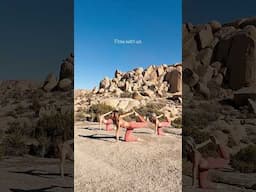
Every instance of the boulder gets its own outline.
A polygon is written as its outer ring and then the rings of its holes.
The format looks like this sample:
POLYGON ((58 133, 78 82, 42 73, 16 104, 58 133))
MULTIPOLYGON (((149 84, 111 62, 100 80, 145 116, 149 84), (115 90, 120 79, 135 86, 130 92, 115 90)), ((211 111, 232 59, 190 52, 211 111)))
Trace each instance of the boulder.
POLYGON ((172 93, 178 92, 182 91, 182 74, 179 70, 175 69, 170 72, 167 72, 164 78, 164 80, 168 82, 169 86, 169 91, 172 93))
POLYGON ((249 98, 248 101, 249 110, 255 114, 256 114, 256 102, 253 100, 249 98))
POLYGON ((59 77, 60 81, 61 80, 65 78, 68 78, 72 80, 73 82, 74 76, 74 66, 73 59, 74 59, 72 55, 70 55, 70 57, 65 60, 64 63, 62 63, 60 72, 59 77))
POLYGON ((208 87, 202 83, 199 82, 196 86, 195 88, 197 92, 204 96, 204 97, 208 99, 209 97, 210 99, 210 91, 208 87))
POLYGON ((186 68, 183 70, 183 82, 190 86, 190 87, 194 87, 198 82, 199 80, 199 76, 190 69, 186 68))
POLYGON ((207 25, 203 25, 205 26, 201 29, 203 30, 200 30, 197 36, 198 41, 199 45, 200 50, 201 49, 205 48, 210 44, 213 39, 213 36, 211 27, 208 23, 207 25))
POLYGON ((100 84, 99 88, 102 89, 100 88, 107 89, 110 85, 110 79, 107 77, 105 77, 100 83, 100 84))
POLYGON ((51 91, 56 87, 58 83, 56 78, 54 74, 52 73, 47 76, 43 86, 43 90, 47 91, 47 92, 51 91))
POLYGON ((256 87, 254 86, 250 87, 248 87, 242 88, 238 90, 235 92, 234 93, 234 101, 237 106, 247 105, 248 103, 248 99, 256 100, 256 87))
POLYGON ((224 75, 227 80, 229 87, 236 90, 246 86, 250 86, 256 83, 256 63, 254 62, 256 59, 256 51, 255 47, 256 33, 256 28, 251 26, 247 26, 246 28, 240 31, 235 32, 227 36, 221 40, 215 48, 214 53, 213 60, 222 62, 227 68, 227 74, 224 75))
POLYGON ((129 98, 107 98, 109 99, 105 99, 101 100, 101 103, 103 103, 112 107, 118 110, 121 110, 125 112, 130 111, 132 108, 140 106, 140 102, 137 100, 129 98))
POLYGON ((211 27, 213 32, 215 32, 219 30, 219 28, 220 30, 222 26, 221 23, 215 20, 214 20, 209 23, 211 27))
POLYGON ((209 65, 211 63, 212 53, 213 55, 213 50, 210 48, 204 48, 206 49, 202 49, 198 54, 196 57, 197 60, 201 62, 201 64, 205 65, 209 65))
POLYGON ((70 78, 65 78, 61 80, 60 79, 58 86, 61 90, 66 91, 67 91, 73 88, 73 84, 72 80, 68 79, 70 78))

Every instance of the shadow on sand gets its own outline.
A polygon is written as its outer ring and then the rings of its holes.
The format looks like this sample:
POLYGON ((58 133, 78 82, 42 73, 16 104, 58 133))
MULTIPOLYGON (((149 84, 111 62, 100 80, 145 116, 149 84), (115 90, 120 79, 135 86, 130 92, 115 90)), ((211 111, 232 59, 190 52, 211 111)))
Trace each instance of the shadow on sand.
MULTIPOLYGON (((115 136, 107 135, 100 134, 86 135, 81 135, 81 134, 77 136, 90 139, 100 140, 108 142, 113 142, 113 139, 115 142, 116 138, 115 136)), ((120 140, 122 140, 120 136, 119 139, 120 140)))
POLYGON ((27 189, 29 190, 20 189, 10 188, 10 191, 15 192, 46 192, 51 189, 57 188, 68 189, 73 189, 73 187, 65 187, 55 186, 51 186, 49 187, 40 188, 34 189, 27 189))
POLYGON ((79 129, 83 129, 93 131, 104 131, 104 129, 102 127, 101 129, 97 127, 97 128, 88 127, 85 127, 81 128, 77 128, 79 129))
MULTIPOLYGON (((49 176, 56 176, 61 177, 60 174, 61 173, 42 173, 45 171, 39 170, 35 170, 31 169, 33 170, 23 171, 9 171, 10 173, 25 174, 33 176, 36 176, 44 178, 52 178, 49 176)), ((73 177, 73 176, 69 174, 65 174, 65 177, 73 177)))

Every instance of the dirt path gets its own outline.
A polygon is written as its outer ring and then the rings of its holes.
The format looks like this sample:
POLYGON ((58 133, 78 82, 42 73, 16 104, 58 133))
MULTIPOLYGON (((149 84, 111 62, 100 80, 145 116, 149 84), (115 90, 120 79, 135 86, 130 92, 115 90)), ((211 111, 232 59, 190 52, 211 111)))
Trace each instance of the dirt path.
MULTIPOLYGON (((181 191, 181 136, 175 134, 171 134, 168 136, 159 137, 154 135, 152 130, 146 129, 137 129, 133 135, 140 137, 143 141, 131 143, 121 141, 116 143, 114 137, 114 131, 108 132, 99 129, 98 124, 86 122, 77 122, 75 128, 75 192, 94 191, 113 191, 126 192, 147 191, 176 192, 181 191)), ((122 137, 125 132, 122 132, 122 137)))

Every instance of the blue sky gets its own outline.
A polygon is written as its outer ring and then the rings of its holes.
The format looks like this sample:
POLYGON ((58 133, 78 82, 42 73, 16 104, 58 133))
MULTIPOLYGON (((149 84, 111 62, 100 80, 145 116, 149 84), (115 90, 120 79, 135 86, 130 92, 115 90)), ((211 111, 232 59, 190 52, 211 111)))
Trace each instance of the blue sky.
POLYGON ((244 1, 238 0, 183 0, 183 23, 190 22, 194 24, 202 24, 207 23, 212 20, 217 20, 221 22, 221 23, 230 22, 237 19, 242 18, 256 16, 256 11, 255 9, 256 5, 256 1, 254 0, 242 0, 244 1))
POLYGON ((152 64, 173 64, 181 61, 181 25, 182 21, 181 12, 181 0, 91 0, 75 0, 75 88, 92 88, 98 85, 99 81, 106 76, 113 77, 115 70, 127 71, 140 66, 146 67, 152 64), (120 45, 114 44, 114 39, 129 40, 142 40, 142 44, 130 44, 120 45))
POLYGON ((69 0, 28 0, 24 1, 18 0, 2 0, 0 3, 0 11, 1 15, 0 20, 1 25, 0 36, 0 66, 1 64, 0 77, 1 80, 44 80, 47 75, 53 71, 58 77, 62 60, 69 56, 70 53, 74 51, 73 17, 73 2, 69 0))

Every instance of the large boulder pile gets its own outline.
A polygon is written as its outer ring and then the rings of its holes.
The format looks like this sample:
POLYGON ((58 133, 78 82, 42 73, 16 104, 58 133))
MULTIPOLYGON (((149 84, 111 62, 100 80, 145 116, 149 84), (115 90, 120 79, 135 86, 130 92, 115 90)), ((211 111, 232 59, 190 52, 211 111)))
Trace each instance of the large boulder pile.
POLYGON ((219 90, 224 87, 233 90, 237 90, 244 87, 249 87, 255 85, 256 81, 256 22, 256 18, 247 18, 245 19, 241 19, 231 23, 221 24, 216 21, 209 22, 208 24, 198 25, 193 25, 189 23, 183 25, 183 78, 185 85, 182 87, 189 92, 192 90, 194 94, 199 94, 204 96, 207 98, 218 96, 223 93, 219 90))
POLYGON ((51 73, 47 76, 42 87, 44 91, 48 92, 56 90, 65 91, 67 91, 73 89, 74 79, 74 58, 73 54, 69 54, 71 55, 66 59, 62 61, 64 62, 61 64, 61 67, 58 80, 55 74, 51 73))
POLYGON ((182 74, 181 63, 176 65, 162 65, 158 66, 152 65, 145 69, 141 68, 137 68, 127 72, 123 72, 116 70, 114 78, 110 80, 107 76, 100 82, 99 87, 94 89, 93 92, 98 94, 107 93, 115 93, 117 97, 123 93, 127 93, 140 95, 150 97, 161 97, 165 96, 168 92, 172 93, 181 92, 182 90, 182 74))

